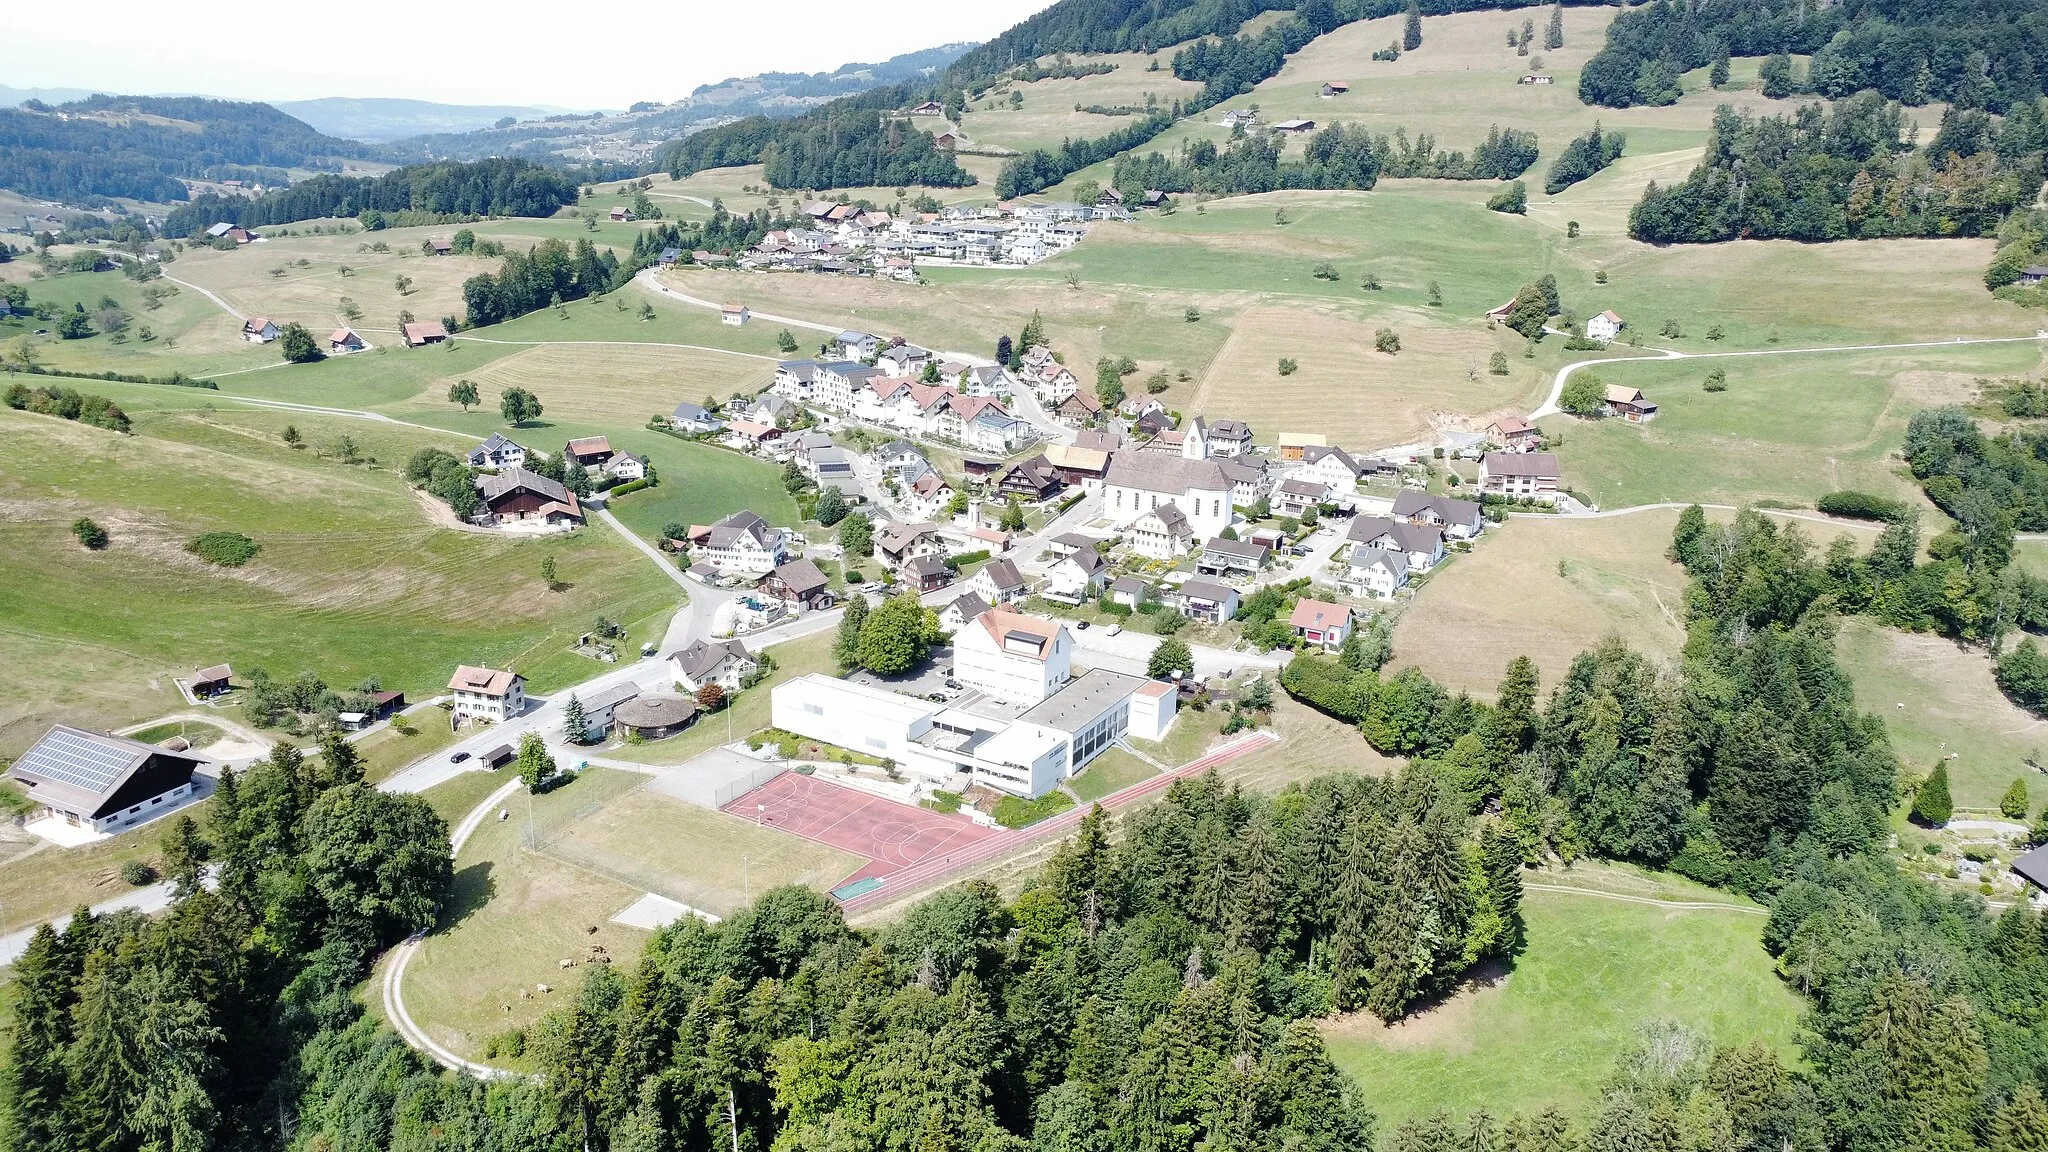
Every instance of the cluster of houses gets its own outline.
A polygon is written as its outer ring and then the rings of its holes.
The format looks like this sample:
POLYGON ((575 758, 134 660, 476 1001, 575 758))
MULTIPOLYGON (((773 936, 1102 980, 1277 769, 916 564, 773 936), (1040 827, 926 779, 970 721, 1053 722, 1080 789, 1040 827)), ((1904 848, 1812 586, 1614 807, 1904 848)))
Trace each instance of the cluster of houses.
MULTIPOLYGON (((585 517, 581 501, 564 484, 527 468, 547 455, 526 447, 496 432, 468 452, 465 463, 479 471, 474 480, 479 499, 471 522, 514 532, 532 533, 566 531, 581 525, 585 517)), ((646 458, 615 450, 605 435, 571 439, 563 450, 565 462, 581 466, 604 486, 645 479, 648 466, 646 458)))
MULTIPOLYGON (((954 443, 979 452, 1008 455, 1038 438, 1032 424, 1010 413, 1003 400, 1009 393, 1009 379, 1001 367, 951 359, 903 342, 884 346, 871 333, 843 332, 831 345, 841 359, 784 361, 778 365, 770 391, 790 403, 826 409, 854 421, 908 435, 954 443)), ((745 430, 739 436, 761 436, 759 431, 745 430)))
POLYGON ((751 270, 815 272, 912 280, 917 263, 1030 265, 1079 244, 1092 221, 1127 217, 1120 203, 1007 203, 983 206, 951 206, 939 212, 898 216, 848 203, 817 201, 802 205, 803 225, 770 232, 749 251, 737 257, 738 267, 751 270))

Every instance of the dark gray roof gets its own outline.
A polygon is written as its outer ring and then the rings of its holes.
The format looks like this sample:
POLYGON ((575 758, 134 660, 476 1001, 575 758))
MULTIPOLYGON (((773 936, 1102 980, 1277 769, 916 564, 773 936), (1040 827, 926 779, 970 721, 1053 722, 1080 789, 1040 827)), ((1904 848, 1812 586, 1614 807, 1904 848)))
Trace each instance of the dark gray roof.
POLYGON ((1180 588, 1181 596, 1209 600, 1220 603, 1226 602, 1238 595, 1235 589, 1216 582, 1199 579, 1187 580, 1180 588))
POLYGON ((2012 861, 2011 870, 2037 888, 2048 890, 2048 845, 2034 848, 2012 861))
POLYGON ((100 806, 116 793, 131 777, 154 759, 179 766, 172 775, 189 779, 190 768, 203 762, 201 758, 117 736, 96 733, 59 724, 55 726, 8 769, 6 775, 28 785, 33 795, 74 803, 98 816, 100 806))
POLYGON ((1439 517, 1449 523, 1471 523, 1480 517, 1480 506, 1475 503, 1443 496, 1406 490, 1397 495, 1392 508, 1393 515, 1397 517, 1412 517, 1426 510, 1434 510, 1439 517))
POLYGON ((475 477, 475 482, 480 495, 487 504, 519 490, 533 491, 550 500, 568 505, 573 498, 562 484, 521 467, 513 466, 493 475, 475 477))
POLYGON ((1204 551, 1234 556, 1254 561, 1262 561, 1269 551, 1266 546, 1243 540, 1234 540, 1219 537, 1210 539, 1204 546, 1204 551))
POLYGON ((1105 477, 1105 483, 1155 492, 1180 494, 1191 490, 1228 491, 1234 486, 1217 460, 1187 460, 1177 456, 1153 452, 1119 452, 1113 456, 1105 477))
POLYGON ((586 712, 612 708, 639 695, 640 690, 637 684, 627 682, 599 690, 580 702, 586 712))
POLYGON ((1403 552, 1432 554, 1441 547, 1442 532, 1434 526, 1410 524, 1404 521, 1393 521, 1382 517, 1361 516, 1354 518, 1347 535, 1348 540, 1354 543, 1368 543, 1389 535, 1403 552))
POLYGON ((731 547, 742 534, 765 546, 769 527, 765 519, 749 510, 743 510, 731 514, 711 526, 710 542, 713 547, 731 547))
POLYGON ((906 566, 909 571, 920 577, 935 575, 947 571, 944 560, 939 557, 930 555, 914 557, 906 566))
POLYGON ((778 373, 788 373, 803 381, 809 381, 813 379, 819 366, 817 362, 812 360, 780 361, 777 366, 778 373))
POLYGON ((676 405, 673 411, 674 418, 679 421, 696 422, 709 422, 717 419, 709 409, 699 404, 688 402, 681 402, 676 405))
POLYGON ((999 589, 1015 589, 1024 587, 1025 580, 1013 561, 1007 558, 1000 557, 990 561, 983 570, 999 589))
POLYGON ((1558 457, 1552 453, 1515 453, 1489 452, 1484 458, 1483 464, 1489 476, 1522 476, 1555 479, 1560 476, 1558 457))
POLYGON ((990 610, 990 606, 985 599, 977 593, 969 592, 952 601, 948 608, 958 609, 963 621, 971 621, 990 610))
POLYGON ((1128 575, 1116 578, 1110 586, 1111 591, 1130 594, 1136 594, 1148 591, 1150 587, 1147 582, 1135 576, 1128 575))
POLYGON ((824 589, 828 582, 826 577, 813 561, 805 558, 791 561, 776 568, 771 574, 800 596, 808 596, 824 589))
POLYGON ((670 657, 689 680, 699 681, 712 673, 729 657, 745 661, 752 657, 740 640, 707 641, 700 639, 670 657))

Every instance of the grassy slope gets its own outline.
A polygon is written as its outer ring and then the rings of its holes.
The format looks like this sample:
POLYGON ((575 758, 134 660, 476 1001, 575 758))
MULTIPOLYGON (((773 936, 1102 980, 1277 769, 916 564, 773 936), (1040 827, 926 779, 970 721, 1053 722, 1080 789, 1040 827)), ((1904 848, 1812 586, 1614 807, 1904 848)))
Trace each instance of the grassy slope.
POLYGON ((1645 1022, 1668 1017, 1705 1030, 1716 1043, 1764 1042, 1790 1054, 1800 1000, 1778 981, 1758 940, 1764 917, 1734 912, 1665 909, 1574 894, 1529 892, 1523 903, 1529 942, 1503 980, 1471 988, 1393 1028, 1359 1017, 1329 1024, 1324 1031, 1335 1061, 1359 1080, 1369 1101, 1388 1127, 1441 1106, 1459 1115, 1483 1105, 1498 1117, 1512 1111, 1534 1112, 1553 1105, 1584 1121, 1618 1052, 1645 1022))

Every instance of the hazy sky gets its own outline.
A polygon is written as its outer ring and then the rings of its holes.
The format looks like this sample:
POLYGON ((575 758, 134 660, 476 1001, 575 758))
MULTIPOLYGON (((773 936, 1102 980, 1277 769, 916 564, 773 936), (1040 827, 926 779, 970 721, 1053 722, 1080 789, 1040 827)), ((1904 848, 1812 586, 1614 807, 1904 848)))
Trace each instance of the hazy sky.
POLYGON ((783 0, 766 7, 730 0, 688 0, 639 4, 509 2, 488 5, 420 0, 366 0, 343 6, 299 2, 253 7, 183 21, 153 0, 102 0, 86 23, 60 18, 6 21, 8 46, 0 56, 0 84, 16 87, 72 87, 124 93, 188 92, 243 99, 284 100, 329 96, 417 98, 448 103, 622 108, 635 100, 677 100, 701 83, 766 71, 828 71, 853 60, 871 62, 948 42, 988 39, 1052 0, 783 0), (147 35, 97 35, 94 29, 156 29, 147 35))

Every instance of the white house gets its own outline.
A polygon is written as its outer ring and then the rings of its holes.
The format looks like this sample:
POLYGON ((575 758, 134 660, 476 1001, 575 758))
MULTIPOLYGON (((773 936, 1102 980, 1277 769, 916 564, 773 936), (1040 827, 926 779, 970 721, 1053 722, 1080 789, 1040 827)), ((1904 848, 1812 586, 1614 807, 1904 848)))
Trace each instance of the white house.
POLYGON ((1281 515, 1299 517, 1308 509, 1324 503, 1332 495, 1329 486, 1318 480, 1295 478, 1283 480, 1274 491, 1271 502, 1273 509, 1281 515))
POLYGON ((646 458, 635 456, 629 453, 621 453, 613 458, 606 467, 606 472, 620 482, 631 482, 645 479, 647 472, 646 458))
POLYGON ((711 410, 699 404, 688 402, 680 402, 674 408, 671 418, 674 427, 681 432, 692 435, 720 431, 725 423, 711 410))
POLYGON ((512 671, 464 665, 459 667, 447 685, 455 716, 499 722, 518 716, 525 706, 524 679, 512 671))
POLYGON ((871 359, 877 355, 879 348, 879 340, 873 334, 849 330, 840 333, 836 338, 839 355, 847 360, 860 361, 871 359))
POLYGON ((4 776, 22 789, 43 818, 96 833, 111 833, 144 823, 194 796, 193 771, 204 759, 192 754, 57 724, 7 769, 4 776))
POLYGON ((1445 550, 1442 532, 1435 527, 1360 515, 1354 518, 1347 534, 1348 541, 1354 545, 1354 553, 1361 549, 1381 549, 1405 557, 1411 571, 1428 571, 1444 558, 1445 550))
POLYGON ((1390 512, 1391 518, 1438 527, 1451 539, 1471 539, 1479 534, 1484 524, 1481 506, 1474 502, 1407 490, 1395 496, 1390 512))
POLYGON ((758 661, 739 640, 699 640, 667 657, 677 684, 693 695, 706 684, 716 684, 729 693, 739 691, 745 678, 758 668, 758 661))
POLYGON ((1296 603, 1289 622, 1296 635, 1307 643, 1327 649, 1341 646, 1349 634, 1352 624, 1352 613, 1349 606, 1325 601, 1303 598, 1296 603))
POLYGON ((768 525, 765 519, 749 510, 732 513, 709 527, 698 560, 709 564, 722 575, 735 574, 758 577, 780 565, 786 557, 786 537, 782 531, 768 525))
POLYGON ((1182 584, 1175 595, 1179 611, 1190 618, 1219 624, 1232 618, 1239 609, 1240 599, 1237 590, 1229 586, 1202 579, 1191 579, 1182 584))
POLYGON ((1218 460, 1195 460, 1154 452, 1117 452, 1112 459, 1104 479, 1102 505, 1104 513, 1122 527, 1169 502, 1178 507, 1187 520, 1193 538, 1206 539, 1217 535, 1232 522, 1234 485, 1218 460))
POLYGON ((776 393, 798 403, 812 399, 813 390, 819 367, 817 361, 807 360, 778 362, 771 388, 776 393))
POLYGON ((1285 472, 1284 479, 1305 480, 1320 483, 1337 493, 1349 493, 1365 473, 1365 467, 1340 447, 1308 445, 1303 447, 1300 460, 1285 472))
POLYGON ((721 308, 721 324, 728 326, 743 326, 751 319, 751 313, 745 305, 726 305, 721 308))
POLYGON ((573 739, 592 740, 600 737, 611 729, 614 708, 639 696, 639 685, 628 682, 602 689, 578 701, 584 713, 584 731, 580 733, 564 733, 573 739))
POLYGON ((1092 598, 1108 579, 1108 565, 1097 550, 1091 547, 1076 550, 1062 559, 1050 569, 1047 579, 1047 591, 1070 597, 1092 598))
POLYGON ((1350 595, 1379 599, 1392 599, 1408 580, 1409 566, 1404 556, 1379 547, 1360 546, 1352 550, 1347 567, 1336 581, 1338 588, 1350 595))
POLYGON ((982 691, 998 701, 1013 704, 1035 704, 1051 696, 1071 679, 1072 638, 1063 624, 1051 618, 1026 615, 1004 607, 994 607, 966 625, 954 638, 955 677, 964 685, 982 691))
POLYGON ((523 467, 529 455, 526 448, 494 432, 490 437, 468 453, 467 460, 470 467, 500 469, 523 467))
POLYGON ((1013 560, 1005 557, 998 557, 990 561, 964 584, 967 590, 978 595, 989 605, 1001 605, 1023 598, 1028 588, 1025 579, 1013 560))
POLYGON ((1614 311, 1606 310, 1586 320, 1585 332, 1588 339, 1607 344, 1617 338, 1625 323, 1614 311))
POLYGON ((1136 554, 1150 559, 1169 560, 1182 556, 1192 547, 1195 539, 1187 518, 1173 502, 1169 501, 1141 515, 1128 526, 1128 538, 1132 551, 1136 554))
POLYGON ((1557 457, 1554 453, 1534 452, 1523 453, 1489 452, 1482 459, 1479 471, 1481 493, 1514 499, 1523 498, 1554 500, 1559 489, 1560 471, 1557 457))
POLYGON ((266 344, 279 339, 279 329, 274 322, 265 317, 255 316, 245 320, 242 331, 243 336, 248 342, 256 344, 266 344))
POLYGON ((1160 681, 1148 681, 1133 692, 1130 702, 1129 736, 1154 743, 1164 739, 1177 713, 1178 693, 1174 685, 1160 681))

